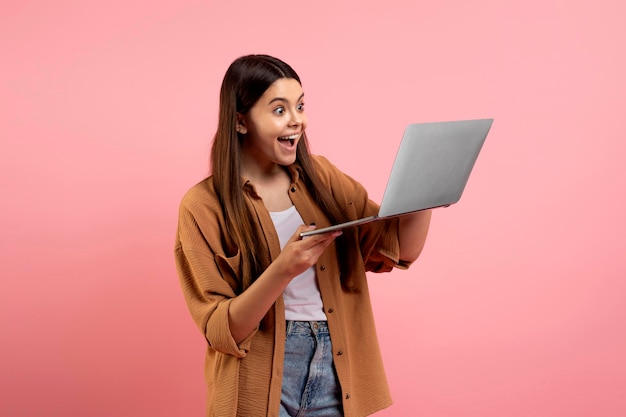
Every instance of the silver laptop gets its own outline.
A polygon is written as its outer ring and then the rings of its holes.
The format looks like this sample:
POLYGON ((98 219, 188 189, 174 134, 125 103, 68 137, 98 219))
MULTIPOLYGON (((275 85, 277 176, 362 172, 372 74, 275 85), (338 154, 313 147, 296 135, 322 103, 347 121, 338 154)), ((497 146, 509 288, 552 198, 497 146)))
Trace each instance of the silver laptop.
POLYGON ((464 190, 473 167, 494 119, 479 119, 429 123, 410 124, 406 128, 389 177, 378 214, 353 221, 301 233, 301 237, 338 230, 422 210, 448 206, 458 202, 464 190))

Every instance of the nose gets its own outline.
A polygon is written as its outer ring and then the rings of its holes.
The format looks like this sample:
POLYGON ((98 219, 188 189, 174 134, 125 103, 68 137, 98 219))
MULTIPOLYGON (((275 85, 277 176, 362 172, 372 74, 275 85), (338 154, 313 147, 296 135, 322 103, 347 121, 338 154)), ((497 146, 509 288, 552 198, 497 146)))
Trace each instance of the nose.
POLYGON ((290 125, 293 126, 298 126, 302 124, 302 121, 303 117, 301 113, 299 111, 295 110, 291 112, 290 125))

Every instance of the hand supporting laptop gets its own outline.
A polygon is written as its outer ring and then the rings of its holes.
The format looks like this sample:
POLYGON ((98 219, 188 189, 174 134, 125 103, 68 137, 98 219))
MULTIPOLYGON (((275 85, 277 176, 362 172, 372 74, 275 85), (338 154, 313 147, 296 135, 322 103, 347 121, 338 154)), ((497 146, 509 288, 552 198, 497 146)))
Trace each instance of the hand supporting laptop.
POLYGON ((400 259, 403 263, 411 263, 417 259, 423 249, 431 220, 432 210, 426 210, 412 213, 399 217, 399 229, 400 259))

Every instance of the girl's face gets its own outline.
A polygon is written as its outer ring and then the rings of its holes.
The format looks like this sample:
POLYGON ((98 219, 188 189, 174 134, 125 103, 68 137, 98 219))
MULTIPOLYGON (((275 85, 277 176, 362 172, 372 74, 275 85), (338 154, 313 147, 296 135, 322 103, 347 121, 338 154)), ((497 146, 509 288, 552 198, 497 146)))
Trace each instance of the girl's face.
POLYGON ((237 132, 245 134, 242 147, 244 162, 244 171, 253 171, 268 173, 272 172, 278 165, 287 166, 295 163, 297 146, 307 125, 307 119, 304 111, 303 92, 301 85, 297 80, 290 78, 282 78, 275 81, 264 93, 249 111, 244 115, 238 114, 237 132))

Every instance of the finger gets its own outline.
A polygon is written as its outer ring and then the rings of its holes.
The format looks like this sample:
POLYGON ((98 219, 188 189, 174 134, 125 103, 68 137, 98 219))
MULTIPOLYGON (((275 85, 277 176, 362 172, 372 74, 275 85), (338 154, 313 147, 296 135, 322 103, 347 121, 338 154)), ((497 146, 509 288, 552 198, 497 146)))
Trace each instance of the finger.
POLYGON ((297 241, 302 240, 302 237, 300 235, 301 233, 315 229, 315 225, 313 224, 311 225, 300 225, 296 231, 290 238, 288 242, 297 241))
POLYGON ((307 237, 303 241, 305 247, 310 248, 321 245, 325 247, 329 245, 334 239, 343 233, 340 231, 333 231, 331 232, 323 233, 307 237))

